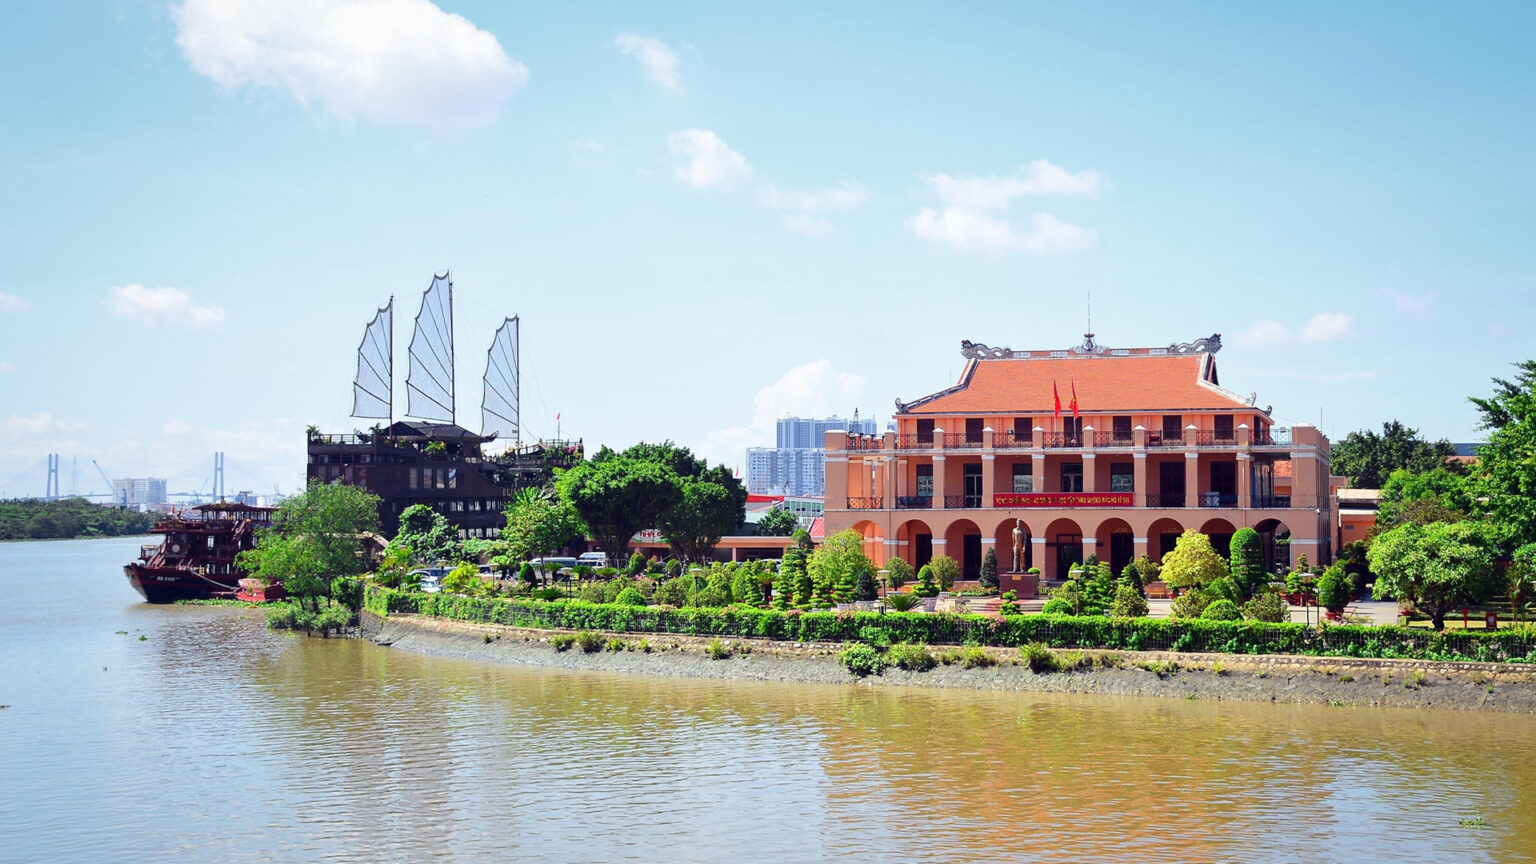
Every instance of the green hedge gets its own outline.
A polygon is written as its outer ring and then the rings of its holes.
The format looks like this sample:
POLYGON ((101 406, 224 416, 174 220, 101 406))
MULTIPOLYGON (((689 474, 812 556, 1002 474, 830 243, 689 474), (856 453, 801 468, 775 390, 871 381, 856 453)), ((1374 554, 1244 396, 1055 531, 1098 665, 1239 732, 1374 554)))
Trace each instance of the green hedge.
POLYGON ((440 618, 534 628, 718 636, 809 642, 865 642, 871 634, 864 628, 878 629, 890 643, 907 642, 932 645, 970 644, 1011 647, 1038 642, 1057 648, 1086 648, 1467 661, 1536 663, 1536 628, 1514 628, 1496 631, 1433 631, 1403 627, 1333 626, 1314 628, 1299 624, 1272 624, 1248 621, 1116 619, 1097 616, 1027 615, 996 618, 981 615, 857 612, 784 612, 743 607, 699 608, 640 607, 566 600, 546 602, 521 599, 473 598, 458 595, 410 593, 370 585, 363 604, 373 614, 408 613, 440 618))

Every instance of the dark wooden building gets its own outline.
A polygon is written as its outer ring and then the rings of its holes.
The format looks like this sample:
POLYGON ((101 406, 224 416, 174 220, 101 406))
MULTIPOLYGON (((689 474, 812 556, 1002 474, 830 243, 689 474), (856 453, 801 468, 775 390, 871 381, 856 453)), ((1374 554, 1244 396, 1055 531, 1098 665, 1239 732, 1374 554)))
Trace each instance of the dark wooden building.
POLYGON ((443 515, 466 537, 496 537, 505 524, 504 511, 511 497, 521 488, 542 486, 552 480, 554 468, 571 466, 584 457, 582 442, 546 441, 514 448, 493 456, 484 456, 484 448, 496 438, 477 435, 457 425, 412 421, 399 421, 366 433, 330 434, 309 430, 307 479, 315 482, 356 484, 379 496, 381 528, 387 538, 397 533, 401 511, 415 504, 425 504, 443 515))

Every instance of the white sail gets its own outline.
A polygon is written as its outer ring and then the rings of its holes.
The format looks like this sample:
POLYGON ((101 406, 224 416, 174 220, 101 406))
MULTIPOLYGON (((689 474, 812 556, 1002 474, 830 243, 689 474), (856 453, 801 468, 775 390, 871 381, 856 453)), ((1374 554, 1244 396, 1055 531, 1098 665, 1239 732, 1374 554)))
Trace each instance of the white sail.
POLYGON ((496 332, 487 354, 482 411, 482 435, 489 436, 494 435, 520 444, 520 393, 519 318, 514 316, 506 319, 496 332))
POLYGON ((366 327, 358 349, 357 368, 354 384, 354 406, 351 416, 358 417, 392 419, 393 359, 392 331, 393 301, 392 297, 387 305, 380 308, 366 327))
POLYGON ((424 294, 409 349, 410 368, 407 380, 407 414, 412 417, 453 423, 455 415, 454 376, 454 349, 452 325, 452 284, 450 274, 435 275, 432 283, 424 294))

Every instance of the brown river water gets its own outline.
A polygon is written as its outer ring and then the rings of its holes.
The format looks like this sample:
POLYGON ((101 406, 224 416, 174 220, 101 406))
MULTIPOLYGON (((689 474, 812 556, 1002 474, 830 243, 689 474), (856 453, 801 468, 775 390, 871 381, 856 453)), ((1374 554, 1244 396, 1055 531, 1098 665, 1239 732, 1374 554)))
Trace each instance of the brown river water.
POLYGON ((306 639, 264 631, 259 613, 229 608, 148 606, 120 574, 141 539, 0 544, 0 779, 0 861, 763 861, 1524 861, 1536 858, 1536 719, 1513 715, 701 680, 535 669, 432 658, 355 640, 306 639))

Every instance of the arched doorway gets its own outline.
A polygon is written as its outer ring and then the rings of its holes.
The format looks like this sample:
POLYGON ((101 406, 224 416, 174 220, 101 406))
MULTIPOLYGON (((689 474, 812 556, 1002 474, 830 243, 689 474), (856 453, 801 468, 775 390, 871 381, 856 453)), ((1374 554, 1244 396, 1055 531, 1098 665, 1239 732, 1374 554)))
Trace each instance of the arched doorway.
POLYGON ((1263 558, 1267 573, 1282 573, 1289 572, 1294 564, 1290 544, 1291 533, 1289 527, 1277 519, 1264 519, 1254 526, 1260 536, 1263 558))
POLYGON ((1154 521, 1148 530, 1148 554, 1155 560, 1161 562, 1164 556, 1175 548, 1178 538, 1183 532, 1183 527, 1178 521, 1168 517, 1161 517, 1154 521))
MULTIPOLYGON (((1016 518, 1007 518, 999 524, 994 535, 999 572, 1013 572, 1013 533, 1016 523, 1016 518)), ((1023 559, 1017 572, 1026 572, 1030 567, 1039 566, 1033 559, 1033 536, 1028 524, 1019 519, 1017 523, 1023 526, 1023 559)))
POLYGON ((1058 518, 1050 523, 1045 532, 1047 551, 1047 559, 1042 569, 1046 578, 1056 580, 1066 580, 1071 567, 1082 562, 1084 558, 1081 527, 1071 518, 1058 518))
POLYGON ((932 530, 923 520, 913 519, 902 524, 897 531, 897 554, 906 559, 915 570, 929 563, 933 556, 932 530))
POLYGON ((1230 559, 1230 549, 1232 536, 1236 529, 1229 521, 1223 518, 1212 518, 1205 522, 1200 531, 1207 536, 1213 549, 1225 558, 1230 559))
POLYGON ((1128 522, 1115 516, 1101 523, 1094 535, 1097 540, 1097 554, 1100 560, 1108 562, 1117 577, 1134 558, 1134 534, 1128 522))
POLYGON ((949 526, 945 535, 945 552, 959 563, 961 580, 973 581, 978 579, 982 555, 981 532, 975 522, 963 518, 958 519, 949 526))

